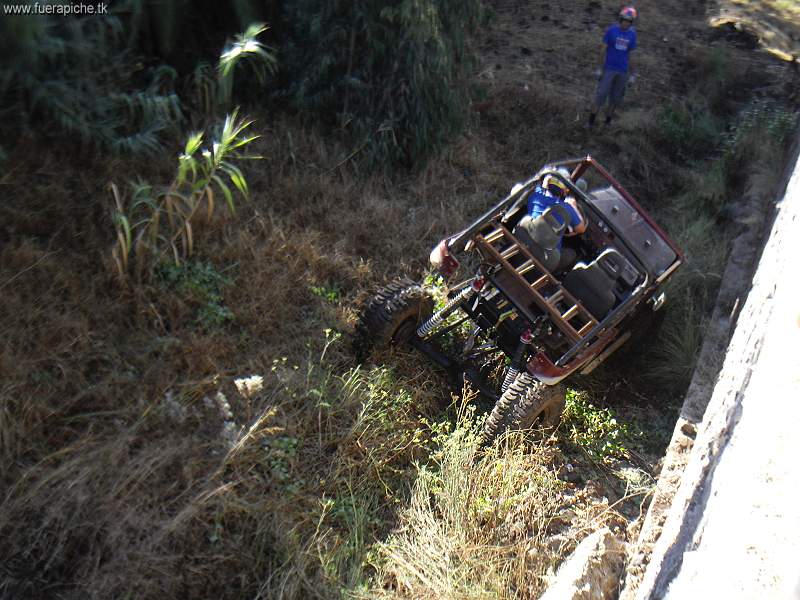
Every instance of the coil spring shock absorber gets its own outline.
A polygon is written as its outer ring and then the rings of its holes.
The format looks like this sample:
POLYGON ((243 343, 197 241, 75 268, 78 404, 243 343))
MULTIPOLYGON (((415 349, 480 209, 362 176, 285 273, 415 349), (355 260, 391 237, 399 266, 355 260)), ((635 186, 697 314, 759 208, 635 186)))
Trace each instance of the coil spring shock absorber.
POLYGON ((501 388, 504 394, 517 377, 523 367, 525 358, 529 347, 535 337, 529 328, 520 336, 520 342, 517 347, 510 366, 507 372, 501 388))
POLYGON ((416 335, 421 338, 426 337, 448 317, 457 307, 470 298, 484 287, 485 283, 485 279, 479 276, 474 279, 472 283, 447 302, 443 308, 438 311, 416 330, 416 335))

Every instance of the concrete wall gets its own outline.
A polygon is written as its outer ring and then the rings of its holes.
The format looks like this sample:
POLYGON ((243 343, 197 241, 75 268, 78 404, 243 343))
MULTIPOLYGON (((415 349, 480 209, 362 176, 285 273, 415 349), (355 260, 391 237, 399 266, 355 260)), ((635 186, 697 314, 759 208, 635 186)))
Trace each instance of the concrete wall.
POLYGON ((669 471, 670 455, 659 487, 671 492, 662 497, 657 517, 647 517, 660 526, 644 530, 640 545, 647 548, 630 576, 622 596, 639 600, 706 597, 723 598, 800 598, 800 503, 793 493, 800 493, 800 434, 800 209, 800 163, 795 152, 791 178, 777 206, 777 214, 749 292, 740 314, 713 391, 702 400, 685 408, 673 437, 672 456, 673 470, 669 471))

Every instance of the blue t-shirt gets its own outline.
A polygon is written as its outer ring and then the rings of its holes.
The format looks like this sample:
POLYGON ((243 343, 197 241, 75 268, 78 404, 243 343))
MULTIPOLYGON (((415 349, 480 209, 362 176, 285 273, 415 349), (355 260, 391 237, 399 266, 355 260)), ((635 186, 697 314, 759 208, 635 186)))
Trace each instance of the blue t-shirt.
POLYGON ((637 45, 637 39, 635 30, 632 26, 624 31, 619 25, 615 24, 608 28, 603 39, 607 46, 606 58, 604 68, 606 70, 625 73, 628 71, 628 60, 629 52, 635 49, 637 45))
MULTIPOLYGON (((581 220, 580 216, 570 204, 566 203, 543 190, 540 186, 537 186, 528 198, 527 207, 527 211, 530 216, 534 218, 538 217, 545 212, 546 209, 556 204, 563 206, 567 211, 570 221, 567 225, 571 227, 577 226, 581 220)), ((557 212, 552 212, 558 222, 562 222, 561 215, 557 212)))

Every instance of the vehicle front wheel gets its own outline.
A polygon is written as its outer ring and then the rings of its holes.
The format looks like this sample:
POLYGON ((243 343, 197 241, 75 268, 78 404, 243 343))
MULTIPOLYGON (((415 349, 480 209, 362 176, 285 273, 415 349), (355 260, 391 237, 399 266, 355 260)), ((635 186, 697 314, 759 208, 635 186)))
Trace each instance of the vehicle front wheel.
POLYGON ((554 428, 559 422, 566 403, 566 389, 560 384, 549 386, 542 383, 527 373, 521 373, 502 395, 487 418, 483 430, 483 439, 488 445, 507 430, 516 429, 522 430, 537 427, 544 429, 554 428))
POLYGON ((431 316, 433 311, 433 299, 421 286, 408 279, 403 279, 381 289, 366 302, 360 315, 355 334, 355 342, 356 350, 360 357, 364 357, 374 350, 383 349, 393 344, 402 344, 408 342, 415 333, 417 327, 431 316))

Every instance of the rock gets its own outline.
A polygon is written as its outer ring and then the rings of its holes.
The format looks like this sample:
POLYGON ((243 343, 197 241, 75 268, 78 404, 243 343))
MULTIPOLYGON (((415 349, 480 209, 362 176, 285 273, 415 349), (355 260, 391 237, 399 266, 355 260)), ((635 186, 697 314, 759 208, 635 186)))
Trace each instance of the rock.
POLYGON ((562 555, 563 550, 571 543, 569 538, 564 535, 555 535, 548 539, 547 544, 548 549, 554 554, 558 555, 562 555))
POLYGON ((595 532, 583 540, 573 553, 559 569, 554 582, 539 600, 605 600, 617 597, 620 575, 623 567, 625 556, 624 545, 607 527, 595 532))

